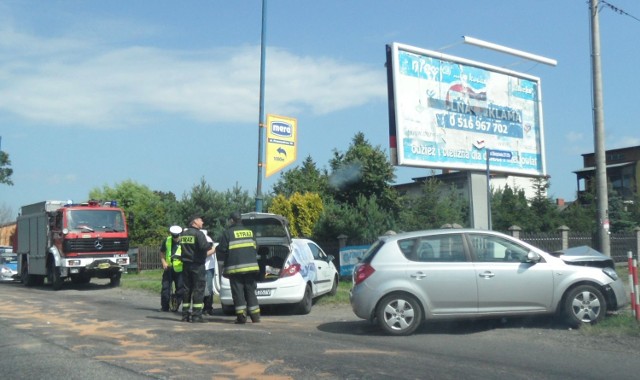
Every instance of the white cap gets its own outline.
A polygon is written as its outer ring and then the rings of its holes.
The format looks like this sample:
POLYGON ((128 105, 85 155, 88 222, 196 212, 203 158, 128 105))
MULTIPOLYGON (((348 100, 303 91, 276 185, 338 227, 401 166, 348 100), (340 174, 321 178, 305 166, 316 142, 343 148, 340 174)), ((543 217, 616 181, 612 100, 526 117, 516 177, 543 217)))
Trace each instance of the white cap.
POLYGON ((181 233, 182 233, 183 229, 179 226, 175 225, 173 226, 171 226, 169 230, 172 235, 177 235, 181 233))

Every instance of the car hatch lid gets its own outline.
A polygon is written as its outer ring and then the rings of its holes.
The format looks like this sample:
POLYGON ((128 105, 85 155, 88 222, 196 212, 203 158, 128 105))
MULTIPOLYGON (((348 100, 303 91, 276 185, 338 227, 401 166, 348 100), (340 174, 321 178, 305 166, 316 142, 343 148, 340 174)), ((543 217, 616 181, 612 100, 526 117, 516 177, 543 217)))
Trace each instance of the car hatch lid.
POLYGON ((290 233, 288 227, 288 220, 283 216, 275 214, 267 213, 252 212, 242 214, 242 222, 244 226, 250 228, 254 233, 254 237, 259 245, 274 244, 284 244, 289 245, 291 241, 290 233))

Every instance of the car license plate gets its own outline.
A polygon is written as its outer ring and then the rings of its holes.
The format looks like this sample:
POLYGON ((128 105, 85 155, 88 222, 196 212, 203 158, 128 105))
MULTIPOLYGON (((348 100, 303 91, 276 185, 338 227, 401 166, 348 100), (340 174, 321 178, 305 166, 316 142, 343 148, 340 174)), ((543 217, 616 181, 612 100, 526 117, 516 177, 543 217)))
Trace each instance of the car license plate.
POLYGON ((101 263, 98 265, 98 269, 108 269, 110 266, 110 264, 108 263, 101 263))
POLYGON ((259 296, 270 296, 271 294, 271 289, 257 289, 256 291, 256 295, 259 296))

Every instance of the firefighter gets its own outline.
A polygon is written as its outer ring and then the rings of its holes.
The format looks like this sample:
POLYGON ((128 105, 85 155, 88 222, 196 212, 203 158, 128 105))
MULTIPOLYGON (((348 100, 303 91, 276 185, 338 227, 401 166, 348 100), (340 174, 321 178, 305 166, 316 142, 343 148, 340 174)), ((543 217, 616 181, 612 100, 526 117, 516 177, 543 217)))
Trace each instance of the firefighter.
POLYGON ((170 234, 160 246, 162 267, 163 267, 161 298, 161 311, 166 312, 170 310, 171 288, 175 286, 175 295, 178 306, 182 300, 183 290, 183 283, 182 274, 183 266, 182 262, 179 258, 182 252, 180 242, 180 235, 183 229, 179 226, 175 225, 169 228, 170 234))
POLYGON ((204 224, 201 214, 194 214, 189 220, 189 227, 185 228, 181 236, 183 271, 184 295, 182 309, 182 322, 204 322, 202 314, 204 305, 205 275, 205 261, 207 256, 207 252, 212 248, 212 244, 208 242, 205 234, 201 230, 204 224))
POLYGON ((257 246, 252 230, 243 226, 239 212, 233 212, 229 218, 230 225, 223 233, 216 250, 222 257, 224 261, 223 275, 229 278, 236 316, 236 324, 246 324, 247 312, 253 323, 260 323, 260 310, 256 293, 259 266, 257 260, 257 246))

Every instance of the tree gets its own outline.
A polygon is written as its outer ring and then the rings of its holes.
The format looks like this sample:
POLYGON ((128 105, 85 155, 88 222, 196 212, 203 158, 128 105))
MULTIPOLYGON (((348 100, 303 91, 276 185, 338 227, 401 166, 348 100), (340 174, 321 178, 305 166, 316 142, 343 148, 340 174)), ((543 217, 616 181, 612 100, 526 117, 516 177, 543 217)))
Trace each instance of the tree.
POLYGON ((162 203, 166 213, 166 219, 168 225, 179 225, 181 220, 183 219, 180 213, 179 207, 179 203, 174 193, 173 192, 153 191, 159 198, 162 203))
POLYGON ((269 212, 285 216, 288 220, 291 234, 297 237, 312 237, 314 228, 322 213, 323 209, 323 204, 320 196, 316 193, 309 192, 302 194, 295 192, 291 197, 287 198, 284 195, 280 194, 275 197, 271 206, 269 212))
POLYGON ((318 240, 334 239, 343 234, 347 236, 353 241, 365 242, 369 243, 389 229, 394 229, 395 225, 394 216, 387 210, 383 209, 375 195, 368 197, 359 195, 354 205, 338 202, 334 200, 329 200, 325 202, 325 207, 321 217, 316 226, 314 233, 314 238, 318 240))
POLYGON ((328 180, 328 176, 326 170, 321 171, 317 167, 315 163, 309 155, 304 161, 300 167, 296 167, 290 170, 281 173, 280 178, 272 188, 272 192, 277 195, 281 194, 286 197, 291 197, 295 192, 302 194, 309 192, 320 194, 321 196, 327 194, 328 180))
POLYGON ((124 209, 125 213, 129 219, 134 218, 134 223, 129 225, 129 231, 130 245, 134 246, 141 245, 155 246, 168 235, 168 226, 174 221, 168 221, 164 202, 157 194, 150 190, 147 186, 139 184, 131 180, 126 180, 112 188, 106 185, 101 189, 96 188, 90 191, 89 195, 90 199, 107 200, 116 200, 120 206, 124 209))
POLYGON ((520 189, 513 189, 508 185, 501 191, 492 191, 491 197, 492 221, 492 229, 500 231, 507 231, 511 226, 516 225, 520 226, 523 230, 528 230, 532 219, 529 207, 524 190, 520 189))
POLYGON ((10 168, 11 162, 9 158, 9 154, 3 151, 0 151, 0 184, 4 183, 10 186, 14 185, 10 177, 13 173, 13 169, 10 168))
POLYGON ((467 216, 468 208, 465 201, 458 194, 453 186, 449 189, 445 189, 442 181, 435 178, 428 178, 423 185, 421 195, 417 197, 409 197, 405 196, 402 200, 403 206, 400 215, 400 220, 399 225, 401 229, 409 231, 435 228, 439 228, 445 224, 451 224, 468 225, 468 220, 467 216))
POLYGON ((615 233, 624 231, 629 232, 633 231, 638 225, 638 221, 633 219, 633 215, 631 202, 625 202, 615 189, 609 186, 608 207, 610 223, 610 231, 615 233))
POLYGON ((530 201, 530 207, 533 218, 529 219, 530 221, 528 228, 529 231, 539 232, 544 231, 546 232, 553 231, 560 226, 560 219, 558 210, 555 204, 547 196, 547 191, 551 185, 547 177, 537 177, 533 180, 534 196, 530 201))
POLYGON ((584 204, 578 201, 574 201, 563 210, 560 213, 560 217, 563 223, 573 231, 578 232, 587 232, 592 234, 596 232, 596 226, 595 222, 596 216, 596 206, 595 202, 584 204))
POLYGON ((355 206, 360 196, 367 198, 375 197, 381 208, 396 214, 399 209, 398 196, 396 190, 390 185, 395 179, 394 169, 383 150, 379 147, 372 147, 362 132, 358 132, 354 137, 351 144, 345 154, 334 149, 334 156, 330 161, 331 173, 329 177, 329 187, 334 199, 339 202, 355 206))

